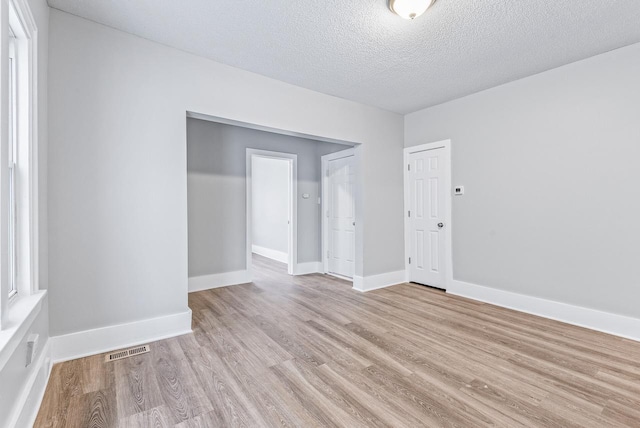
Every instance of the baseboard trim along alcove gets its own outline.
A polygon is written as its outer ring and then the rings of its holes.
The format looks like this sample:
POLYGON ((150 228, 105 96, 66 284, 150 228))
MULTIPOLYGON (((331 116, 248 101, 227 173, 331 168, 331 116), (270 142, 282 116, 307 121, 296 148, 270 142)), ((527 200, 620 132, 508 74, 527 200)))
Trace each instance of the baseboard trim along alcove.
POLYGON ((52 345, 52 358, 55 363, 111 351, 169 338, 192 332, 191 327, 192 313, 190 309, 185 312, 139 321, 100 328, 51 337, 52 345))

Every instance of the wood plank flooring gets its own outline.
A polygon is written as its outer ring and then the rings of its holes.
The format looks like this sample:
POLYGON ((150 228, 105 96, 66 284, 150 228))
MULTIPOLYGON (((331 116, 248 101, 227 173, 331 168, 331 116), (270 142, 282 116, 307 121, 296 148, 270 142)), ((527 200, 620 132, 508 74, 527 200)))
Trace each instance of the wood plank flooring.
POLYGON ((152 343, 150 353, 108 363, 99 355, 55 365, 35 426, 40 427, 247 427, 392 426, 466 427, 487 426, 514 427, 640 427, 640 343, 449 295, 415 284, 404 284, 364 294, 353 291, 347 282, 322 275, 290 277, 282 264, 255 257, 257 277, 254 283, 189 294, 189 304, 193 311, 194 334, 152 343))

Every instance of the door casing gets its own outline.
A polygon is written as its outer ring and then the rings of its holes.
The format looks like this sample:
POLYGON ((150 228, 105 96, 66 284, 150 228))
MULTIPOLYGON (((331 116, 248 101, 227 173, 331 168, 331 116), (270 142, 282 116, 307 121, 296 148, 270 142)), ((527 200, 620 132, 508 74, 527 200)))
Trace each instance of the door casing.
POLYGON ((410 203, 410 186, 408 174, 409 156, 413 153, 443 148, 447 156, 448 162, 445 166, 444 180, 445 212, 444 218, 445 228, 444 232, 445 246, 444 289, 448 290, 453 282, 452 232, 452 195, 451 172, 451 140, 445 140, 409 147, 404 149, 403 163, 404 179, 404 223, 405 257, 405 271, 406 281, 411 281, 410 274, 410 270, 409 257, 411 257, 410 232, 410 224, 408 214, 410 203))

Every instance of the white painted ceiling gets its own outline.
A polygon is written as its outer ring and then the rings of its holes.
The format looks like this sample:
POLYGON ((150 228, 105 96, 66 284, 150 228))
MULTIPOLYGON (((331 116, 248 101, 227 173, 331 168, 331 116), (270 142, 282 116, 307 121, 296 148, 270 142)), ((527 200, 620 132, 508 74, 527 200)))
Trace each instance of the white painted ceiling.
POLYGON ((414 21, 403 20, 389 11, 386 0, 295 0, 48 0, 51 6, 106 25, 236 67, 324 93, 401 113, 407 113, 640 41, 640 0, 440 0, 422 16, 414 21))

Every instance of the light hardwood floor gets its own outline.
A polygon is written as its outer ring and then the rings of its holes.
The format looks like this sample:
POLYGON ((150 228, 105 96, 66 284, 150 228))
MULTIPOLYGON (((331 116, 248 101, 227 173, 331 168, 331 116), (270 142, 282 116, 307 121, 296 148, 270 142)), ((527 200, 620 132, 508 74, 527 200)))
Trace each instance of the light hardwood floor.
POLYGON ((283 265, 256 256, 257 277, 254 283, 189 294, 194 320, 194 334, 153 343, 151 353, 105 364, 101 355, 55 365, 36 424, 37 427, 172 427, 282 426, 299 427, 332 426, 426 426, 579 427, 640 426, 640 343, 457 297, 414 284, 405 284, 364 294, 353 291, 347 282, 320 275, 289 277, 283 265))

